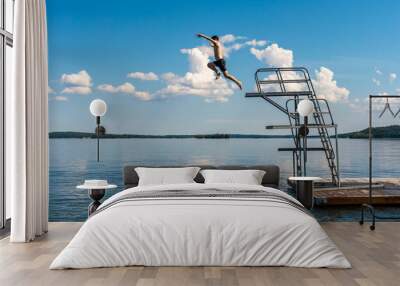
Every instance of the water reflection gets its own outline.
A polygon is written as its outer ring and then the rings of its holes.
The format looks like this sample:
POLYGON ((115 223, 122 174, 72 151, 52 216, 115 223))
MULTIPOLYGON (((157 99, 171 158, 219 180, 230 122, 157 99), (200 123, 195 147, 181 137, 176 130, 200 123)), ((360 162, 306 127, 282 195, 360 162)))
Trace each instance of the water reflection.
MULTIPOLYGON (((122 189, 122 167, 127 164, 138 165, 142 164, 151 165, 208 164, 213 165, 236 164, 242 165, 275 164, 279 165, 281 169, 281 182, 283 186, 292 172, 292 152, 277 152, 278 147, 291 147, 292 142, 288 139, 219 139, 215 140, 193 139, 106 139, 101 141, 101 162, 96 162, 96 141, 88 139, 51 139, 50 144, 50 221, 76 221, 86 219, 86 210, 90 200, 85 191, 74 188, 85 179, 105 179, 118 185, 118 189, 107 193, 107 197, 122 189)), ((340 152, 340 168, 342 177, 368 177, 368 140, 341 139, 339 144, 340 152)), ((379 177, 400 177, 400 145, 398 140, 374 140, 374 176, 379 177)), ((309 175, 325 177, 329 177, 329 170, 323 152, 309 152, 307 169, 309 175)), ((323 219, 342 219, 322 211, 316 211, 316 215, 323 219)), ((317 139, 309 139, 310 148, 319 145, 317 139)), ((345 216, 345 220, 353 219, 354 215, 345 216)))

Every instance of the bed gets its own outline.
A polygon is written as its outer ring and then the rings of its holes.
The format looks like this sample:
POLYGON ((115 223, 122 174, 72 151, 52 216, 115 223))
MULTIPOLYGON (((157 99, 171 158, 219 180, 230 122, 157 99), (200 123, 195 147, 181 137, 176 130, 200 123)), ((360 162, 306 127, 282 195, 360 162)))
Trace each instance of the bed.
POLYGON ((134 166, 125 166, 124 171, 125 190, 107 199, 84 224, 72 240, 50 265, 50 269, 109 267, 140 265, 149 266, 272 266, 350 268, 350 264, 343 254, 331 240, 311 214, 294 198, 279 190, 279 167, 270 165, 268 166, 199 166, 203 169, 258 169, 266 172, 260 185, 228 184, 205 184, 201 174, 195 177, 195 183, 143 186, 138 186, 139 179, 134 166))

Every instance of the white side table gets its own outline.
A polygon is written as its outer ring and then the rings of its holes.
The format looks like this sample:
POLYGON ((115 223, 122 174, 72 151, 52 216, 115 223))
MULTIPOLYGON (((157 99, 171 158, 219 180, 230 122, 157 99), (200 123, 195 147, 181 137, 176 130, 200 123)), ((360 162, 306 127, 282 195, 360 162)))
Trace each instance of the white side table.
POLYGON ((314 182, 322 179, 319 177, 289 177, 288 180, 293 181, 296 183, 296 198, 308 209, 312 209, 314 200, 313 194, 314 182))
POLYGON ((94 201, 88 206, 88 216, 89 216, 94 212, 97 210, 97 209, 101 204, 100 200, 103 198, 107 189, 112 189, 117 188, 117 185, 112 184, 108 184, 107 181, 103 180, 85 180, 85 183, 76 187, 79 189, 84 189, 88 190, 88 193, 89 197, 94 201))

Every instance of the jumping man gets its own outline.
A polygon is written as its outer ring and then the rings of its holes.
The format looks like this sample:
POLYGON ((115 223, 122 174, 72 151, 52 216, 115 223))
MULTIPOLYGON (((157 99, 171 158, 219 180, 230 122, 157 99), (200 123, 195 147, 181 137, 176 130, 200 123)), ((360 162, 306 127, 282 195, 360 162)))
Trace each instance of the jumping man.
POLYGON ((242 91, 242 85, 241 81, 240 81, 233 76, 229 74, 226 67, 226 63, 224 59, 224 55, 222 43, 219 41, 219 37, 215 35, 211 37, 209 37, 203 34, 197 34, 198 38, 203 38, 209 41, 212 46, 214 50, 214 53, 215 61, 211 62, 208 63, 207 66, 216 73, 216 79, 218 79, 221 75, 217 68, 217 66, 222 73, 223 73, 224 77, 234 82, 242 91))

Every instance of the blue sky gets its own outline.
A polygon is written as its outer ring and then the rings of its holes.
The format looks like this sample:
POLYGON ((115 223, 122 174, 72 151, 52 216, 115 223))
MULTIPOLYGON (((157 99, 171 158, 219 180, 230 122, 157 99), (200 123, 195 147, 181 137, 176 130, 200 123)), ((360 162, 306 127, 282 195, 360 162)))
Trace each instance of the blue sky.
MULTIPOLYGON (((400 71, 399 64, 400 39, 398 35, 400 1, 349 0, 329 1, 234 1, 175 1, 107 1, 47 0, 49 44, 49 84, 53 91, 49 96, 50 131, 93 131, 94 119, 89 113, 89 103, 96 98, 102 98, 107 102, 109 109, 102 121, 109 133, 169 134, 210 133, 216 132, 268 134, 263 127, 268 124, 288 122, 286 117, 271 106, 258 99, 246 99, 243 94, 222 79, 217 82, 209 79, 213 76, 204 67, 204 56, 208 56, 205 42, 195 37, 196 33, 236 36, 225 43, 225 47, 232 47, 236 44, 242 45, 239 50, 230 52, 227 61, 229 71, 243 81, 245 92, 254 89, 254 70, 280 61, 294 65, 307 67, 322 93, 332 101, 331 107, 342 132, 367 127, 366 96, 371 93, 398 93, 400 86, 400 71), (137 72, 154 74, 158 80, 141 80, 137 74, 130 78, 126 75, 137 72), (244 44, 253 39, 265 41, 265 45, 244 44)), ((375 124, 380 125, 395 123, 399 120, 387 117, 375 124)), ((392 103, 396 112, 400 103, 392 103)))

